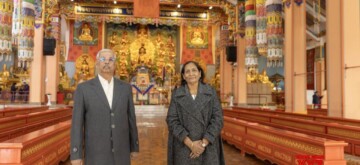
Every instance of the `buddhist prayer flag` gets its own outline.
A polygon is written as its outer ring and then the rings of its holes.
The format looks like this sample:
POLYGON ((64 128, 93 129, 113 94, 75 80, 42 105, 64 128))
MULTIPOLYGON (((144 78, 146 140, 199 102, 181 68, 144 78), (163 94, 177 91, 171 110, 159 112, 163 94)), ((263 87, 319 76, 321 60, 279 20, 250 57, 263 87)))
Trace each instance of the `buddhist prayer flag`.
POLYGON ((153 18, 157 18, 159 17, 160 9, 159 4, 159 0, 134 0, 134 17, 142 17, 153 18))

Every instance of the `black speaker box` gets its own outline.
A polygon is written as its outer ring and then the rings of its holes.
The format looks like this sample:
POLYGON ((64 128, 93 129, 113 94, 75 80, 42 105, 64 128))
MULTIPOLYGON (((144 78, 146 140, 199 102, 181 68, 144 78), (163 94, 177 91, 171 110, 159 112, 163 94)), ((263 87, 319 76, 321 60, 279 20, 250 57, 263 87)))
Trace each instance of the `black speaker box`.
POLYGON ((57 41, 53 38, 44 38, 43 41, 43 55, 46 56, 51 56, 55 54, 56 42, 57 41))
POLYGON ((226 60, 229 62, 237 62, 237 47, 235 46, 228 46, 226 50, 226 60))

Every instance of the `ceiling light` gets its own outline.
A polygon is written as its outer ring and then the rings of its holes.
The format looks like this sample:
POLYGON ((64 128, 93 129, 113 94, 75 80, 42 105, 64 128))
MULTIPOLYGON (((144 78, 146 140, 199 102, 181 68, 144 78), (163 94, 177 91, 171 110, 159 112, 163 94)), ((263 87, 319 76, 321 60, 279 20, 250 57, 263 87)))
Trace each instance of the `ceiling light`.
POLYGON ((72 3, 74 0, 71 0, 72 3))
POLYGON ((179 4, 178 3, 177 8, 181 8, 181 4, 179 4))
POLYGON ((210 10, 214 7, 212 6, 210 6, 209 9, 210 10))
POLYGON ((114 4, 117 4, 117 1, 114 1, 114 4))

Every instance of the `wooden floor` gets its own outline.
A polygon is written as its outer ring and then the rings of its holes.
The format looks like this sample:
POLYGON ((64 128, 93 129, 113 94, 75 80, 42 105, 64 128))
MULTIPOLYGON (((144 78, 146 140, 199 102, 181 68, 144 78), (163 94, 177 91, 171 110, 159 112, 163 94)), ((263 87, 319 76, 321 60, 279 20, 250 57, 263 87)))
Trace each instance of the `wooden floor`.
MULTIPOLYGON (((137 157, 132 160, 132 165, 167 165, 167 139, 168 133, 167 126, 165 121, 167 108, 156 106, 136 106, 137 122, 139 136, 140 142, 140 152, 137 157)), ((234 147, 224 143, 225 160, 227 165, 262 165, 271 164, 262 161, 253 156, 249 155, 242 157, 239 150, 234 147)), ((68 162, 60 163, 63 165, 70 165, 70 161, 66 161, 68 162)))

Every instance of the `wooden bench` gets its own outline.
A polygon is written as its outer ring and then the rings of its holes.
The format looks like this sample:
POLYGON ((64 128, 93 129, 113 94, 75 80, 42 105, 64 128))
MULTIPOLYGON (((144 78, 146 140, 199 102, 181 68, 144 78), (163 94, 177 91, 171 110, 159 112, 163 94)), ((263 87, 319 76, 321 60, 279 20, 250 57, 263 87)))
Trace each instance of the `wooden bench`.
POLYGON ((61 161, 65 161, 69 156, 70 140, 70 133, 71 121, 60 123, 32 132, 31 133, 14 138, 1 143, 0 144, 0 164, 13 165, 52 165, 57 164, 61 161))
POLYGON ((31 113, 44 111, 49 109, 49 107, 47 106, 35 106, 33 107, 7 107, 3 109, 0 109, 0 118, 3 118, 18 115, 27 114, 31 113))
POLYGON ((328 116, 328 110, 326 109, 307 109, 307 114, 310 115, 317 115, 328 116))
POLYGON ((279 164, 299 164, 299 157, 304 156, 316 156, 323 157, 323 164, 345 165, 347 163, 344 159, 344 148, 347 144, 342 141, 335 141, 294 132, 281 130, 279 129, 255 123, 252 123, 237 119, 224 116, 224 127, 221 133, 224 140, 240 149, 243 156, 246 153, 255 154, 258 158, 271 161, 271 162, 279 164))
POLYGON ((360 128, 358 127, 336 124, 338 123, 325 123, 308 120, 278 116, 277 115, 261 114, 256 112, 240 111, 228 110, 224 110, 224 116, 235 118, 252 122, 254 122, 282 129, 294 131, 310 135, 322 137, 329 139, 336 140, 346 141, 349 145, 345 147, 345 152, 353 155, 360 156, 360 128))
POLYGON ((0 142, 3 141, 34 131, 54 124, 71 119, 72 113, 72 109, 68 108, 61 108, 59 109, 49 110, 41 112, 37 112, 29 114, 21 115, 10 117, 4 118, 0 118, 0 142))
MULTIPOLYGON (((315 115, 297 114, 295 113, 283 112, 267 110, 263 110, 259 108, 255 108, 239 107, 234 107, 231 109, 236 110, 249 111, 253 112, 257 112, 263 114, 270 114, 285 117, 302 119, 307 120, 317 121, 321 122, 334 123, 338 123, 344 125, 348 125, 360 127, 360 120, 350 119, 342 118, 338 117, 334 117, 315 115)), ((226 109, 230 109, 232 108, 228 108, 226 109)))

